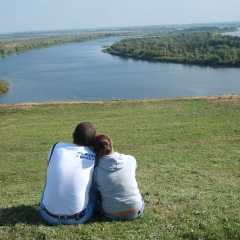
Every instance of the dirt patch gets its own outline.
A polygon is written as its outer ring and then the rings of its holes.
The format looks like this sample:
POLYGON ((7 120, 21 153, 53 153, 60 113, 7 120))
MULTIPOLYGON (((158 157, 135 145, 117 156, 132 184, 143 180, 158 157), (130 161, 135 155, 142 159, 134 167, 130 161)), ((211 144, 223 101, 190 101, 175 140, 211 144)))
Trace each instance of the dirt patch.
POLYGON ((219 95, 214 98, 210 98, 208 99, 210 104, 217 106, 231 105, 231 106, 235 105, 233 106, 239 105, 240 107, 240 95, 219 95))

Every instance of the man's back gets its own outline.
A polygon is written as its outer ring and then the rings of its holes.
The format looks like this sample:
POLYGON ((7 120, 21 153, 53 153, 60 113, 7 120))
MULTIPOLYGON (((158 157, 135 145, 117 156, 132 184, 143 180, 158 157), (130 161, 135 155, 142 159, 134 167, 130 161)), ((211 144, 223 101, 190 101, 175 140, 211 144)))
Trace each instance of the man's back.
POLYGON ((88 192, 90 188, 92 180, 92 176, 94 168, 95 158, 95 154, 89 147, 79 146, 73 143, 58 143, 55 147, 49 163, 47 175, 47 180, 44 193, 43 202, 46 209, 53 214, 60 215, 71 215, 81 211, 86 208, 89 200, 88 192))

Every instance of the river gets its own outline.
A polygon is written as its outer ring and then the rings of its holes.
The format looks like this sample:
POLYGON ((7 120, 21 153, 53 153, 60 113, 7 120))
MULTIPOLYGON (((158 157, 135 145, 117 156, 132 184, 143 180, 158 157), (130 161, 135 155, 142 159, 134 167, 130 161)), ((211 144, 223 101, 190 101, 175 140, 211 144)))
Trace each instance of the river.
POLYGON ((162 98, 185 97, 208 96, 223 94, 240 94, 240 68, 219 68, 167 63, 157 63, 138 60, 128 59, 110 55, 102 52, 102 46, 110 45, 114 42, 119 40, 119 38, 106 38, 79 43, 75 43, 35 50, 0 58, 0 79, 6 79, 10 84, 10 90, 6 93, 0 96, 0 104, 24 103, 29 102, 75 101, 90 101, 124 99, 145 99, 162 98))

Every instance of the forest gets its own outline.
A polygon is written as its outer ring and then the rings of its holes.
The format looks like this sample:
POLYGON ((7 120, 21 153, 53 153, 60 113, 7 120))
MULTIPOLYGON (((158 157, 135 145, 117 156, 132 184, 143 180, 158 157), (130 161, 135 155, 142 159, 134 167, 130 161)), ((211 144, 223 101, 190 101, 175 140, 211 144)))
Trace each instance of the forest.
POLYGON ((215 66, 223 66, 240 67, 240 38, 238 37, 207 32, 193 32, 189 33, 183 33, 166 36, 146 37, 141 37, 128 39, 124 39, 119 42, 117 42, 103 51, 115 55, 151 61, 182 63, 215 66))

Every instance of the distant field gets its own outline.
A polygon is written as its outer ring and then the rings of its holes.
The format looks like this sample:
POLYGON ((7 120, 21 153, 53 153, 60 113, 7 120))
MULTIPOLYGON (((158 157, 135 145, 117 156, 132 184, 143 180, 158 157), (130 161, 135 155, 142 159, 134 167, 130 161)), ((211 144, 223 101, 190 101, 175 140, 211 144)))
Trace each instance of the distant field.
POLYGON ((95 32, 91 33, 87 33, 69 34, 71 35, 65 34, 59 34, 33 35, 35 34, 28 36, 29 35, 23 36, 12 36, 4 37, 0 38, 0 57, 12 54, 19 53, 35 49, 43 48, 51 46, 63 44, 75 42, 80 42, 94 39, 107 37, 112 36, 116 36, 120 34, 116 33, 98 33, 95 32))
POLYGON ((240 210, 239 206, 240 192, 240 95, 209 97, 208 98, 137 101, 117 101, 66 103, 23 104, 13 105, 0 105, 0 140, 1 148, 0 161, 1 165, 0 174, 1 189, 0 198, 0 239, 132 239, 187 239, 198 240, 202 239, 215 240, 240 239, 240 210), (61 226, 51 227, 44 224, 40 217, 38 206, 45 180, 47 166, 46 162, 47 154, 51 145, 59 141, 72 141, 71 135, 76 124, 82 121, 90 121, 95 124, 99 132, 109 135, 114 141, 116 151, 135 156, 138 162, 137 177, 140 190, 146 202, 146 208, 142 218, 129 222, 109 222, 97 212, 88 224, 74 226, 61 226))

